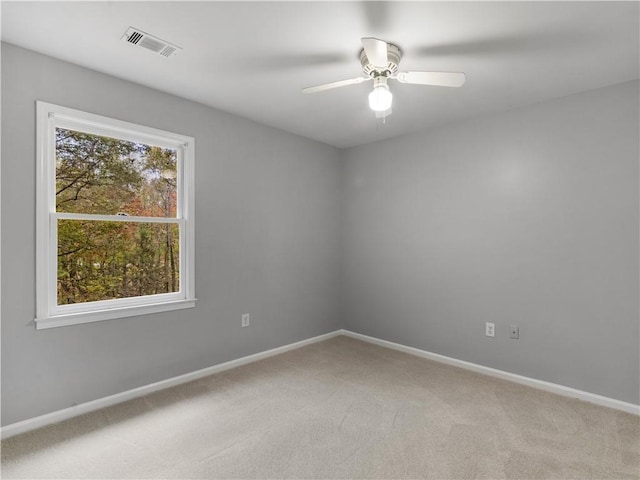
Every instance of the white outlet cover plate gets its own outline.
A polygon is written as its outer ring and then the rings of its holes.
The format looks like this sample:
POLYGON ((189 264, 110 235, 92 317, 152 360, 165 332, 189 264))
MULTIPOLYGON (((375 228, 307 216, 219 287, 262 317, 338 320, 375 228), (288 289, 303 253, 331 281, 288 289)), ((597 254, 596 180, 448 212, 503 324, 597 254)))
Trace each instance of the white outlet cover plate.
POLYGON ((490 322, 486 322, 485 327, 485 335, 489 337, 495 337, 495 324, 490 322))
POLYGON ((519 339, 519 327, 514 325, 511 325, 510 328, 510 338, 515 339, 519 339))

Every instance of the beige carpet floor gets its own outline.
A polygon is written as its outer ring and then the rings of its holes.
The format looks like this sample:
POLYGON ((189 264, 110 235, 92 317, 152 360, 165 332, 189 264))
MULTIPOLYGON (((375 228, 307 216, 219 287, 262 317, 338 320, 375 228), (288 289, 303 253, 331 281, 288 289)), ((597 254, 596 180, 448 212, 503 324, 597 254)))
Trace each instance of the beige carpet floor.
POLYGON ((640 421, 639 417, 436 363, 341 336, 287 353, 2 441, 2 478, 345 478, 531 479, 538 478, 589 479, 640 478, 640 421))

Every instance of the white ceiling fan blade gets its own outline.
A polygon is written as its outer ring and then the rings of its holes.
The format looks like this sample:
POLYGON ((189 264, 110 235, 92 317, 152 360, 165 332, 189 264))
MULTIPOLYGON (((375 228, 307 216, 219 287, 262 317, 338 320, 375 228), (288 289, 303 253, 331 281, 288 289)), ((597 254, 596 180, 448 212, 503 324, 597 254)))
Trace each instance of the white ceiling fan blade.
POLYGON ((309 94, 340 87, 354 84, 358 84, 371 79, 363 77, 357 77, 355 78, 333 82, 315 86, 303 88, 301 92, 309 94))
POLYGON ((369 61, 373 66, 381 68, 386 68, 388 64, 388 49, 387 42, 371 37, 361 39, 365 53, 369 61))
POLYGON ((466 77, 464 73, 454 72, 416 72, 410 71, 408 72, 399 72, 395 78, 402 83, 452 87, 460 87, 465 83, 466 77))

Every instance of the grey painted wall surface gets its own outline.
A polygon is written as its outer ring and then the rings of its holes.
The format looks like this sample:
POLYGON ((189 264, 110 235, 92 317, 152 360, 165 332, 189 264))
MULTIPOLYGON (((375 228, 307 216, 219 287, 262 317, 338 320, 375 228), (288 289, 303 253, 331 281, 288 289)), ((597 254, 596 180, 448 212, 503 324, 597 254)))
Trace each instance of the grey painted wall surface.
POLYGON ((2 425, 14 422, 331 331, 341 326, 338 305, 340 267, 339 230, 340 150, 273 129, 169 95, 12 46, 2 44, 2 425), (194 309, 36 331, 32 322, 35 314, 35 100, 41 100, 196 137, 196 285, 197 305, 194 309), (240 328, 241 313, 251 313, 251 327, 240 328))
POLYGON ((344 327, 423 349, 635 403, 639 403, 638 246, 638 82, 609 87, 502 114, 343 151, 273 129, 169 95, 9 45, 2 47, 2 425, 11 423, 344 327), (35 313, 35 100, 42 100, 196 137, 196 291, 198 303, 195 309, 38 331, 32 326, 35 313), (498 335, 492 340, 483 335, 484 321, 495 321, 498 335), (520 325, 521 340, 507 339, 508 324, 520 325), (240 329, 240 313, 251 313, 252 327, 240 329))
POLYGON ((343 239, 345 324, 351 330, 425 350, 639 404, 639 195, 639 86, 637 81, 566 97, 555 101, 348 150, 344 155, 343 239), (507 328, 512 323, 520 325, 520 340, 509 340, 507 328), (496 322, 496 338, 484 337, 484 322, 496 322))

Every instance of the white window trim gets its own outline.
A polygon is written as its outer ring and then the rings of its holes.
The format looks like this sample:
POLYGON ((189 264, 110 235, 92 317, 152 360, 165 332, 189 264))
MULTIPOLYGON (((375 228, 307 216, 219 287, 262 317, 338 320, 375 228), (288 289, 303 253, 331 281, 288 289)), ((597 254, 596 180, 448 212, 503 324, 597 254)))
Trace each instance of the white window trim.
POLYGON ((37 100, 37 177, 36 216, 36 285, 37 295, 35 324, 37 329, 43 329, 194 307, 196 302, 194 281, 195 277, 194 254, 195 246, 194 211, 194 162, 195 142, 194 138, 43 102, 37 100), (81 219, 155 223, 175 223, 180 225, 180 291, 169 293, 57 306, 57 223, 59 219, 81 219), (80 214, 56 212, 55 185, 55 131, 57 127, 64 128, 167 148, 178 150, 177 183, 178 201, 176 218, 169 218, 80 214))

